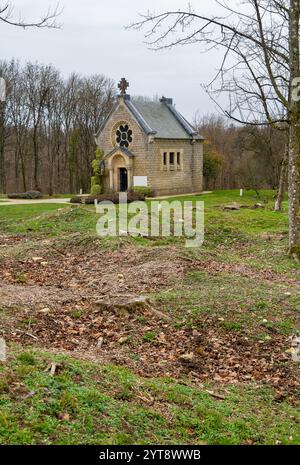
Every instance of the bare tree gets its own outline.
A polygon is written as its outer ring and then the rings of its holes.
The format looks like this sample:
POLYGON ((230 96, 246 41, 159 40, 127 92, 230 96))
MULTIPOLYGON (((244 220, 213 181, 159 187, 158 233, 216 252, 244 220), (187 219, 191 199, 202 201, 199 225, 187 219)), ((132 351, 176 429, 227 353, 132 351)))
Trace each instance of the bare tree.
MULTIPOLYGON (((52 10, 49 8, 45 14, 37 21, 27 21, 19 14, 18 20, 15 18, 13 5, 11 1, 0 2, 0 22, 12 26, 27 28, 31 27, 42 28, 58 28, 59 26, 56 21, 58 16, 60 13, 58 5, 52 10)), ((5 120, 7 119, 6 110, 6 102, 0 101, 0 191, 5 191, 6 187, 6 180, 4 158, 5 134, 5 120)), ((0 75, 2 77, 1 72, 0 75)), ((24 182, 25 184, 25 177, 24 182)))
POLYGON ((300 38, 300 0, 249 0, 242 3, 237 11, 225 0, 221 1, 215 0, 222 13, 220 16, 208 16, 194 11, 190 8, 184 11, 168 11, 158 14, 146 13, 141 20, 131 26, 135 28, 150 27, 146 32, 148 45, 156 49, 169 48, 178 45, 199 44, 206 51, 216 47, 224 49, 224 56, 218 72, 211 85, 218 83, 218 88, 207 89, 216 101, 218 92, 227 92, 229 96, 229 108, 224 112, 227 116, 236 121, 257 125, 269 124, 273 126, 287 124, 289 129, 289 218, 290 222, 289 245, 289 254, 300 261, 300 98, 292 97, 298 95, 296 86, 300 81, 300 38))
POLYGON ((33 27, 42 28, 58 28, 59 26, 56 21, 59 14, 60 14, 58 5, 52 10, 49 8, 47 12, 38 20, 34 21, 28 21, 22 18, 20 14, 17 20, 14 15, 14 10, 12 2, 5 2, 0 4, 0 21, 7 24, 11 26, 15 26, 25 28, 33 27))
POLYGON ((40 66, 37 64, 28 63, 24 72, 24 78, 26 89, 27 104, 30 115, 31 133, 33 149, 34 171, 33 178, 34 188, 39 190, 39 175, 40 155, 39 151, 40 131, 43 119, 44 112, 46 108, 46 104, 50 91, 52 77, 51 74, 51 67, 40 66))
POLYGON ((38 188, 50 194, 61 192, 77 192, 81 187, 88 192, 91 174, 91 161, 94 156, 95 149, 94 134, 110 111, 115 100, 114 82, 102 75, 83 77, 73 74, 65 81, 58 70, 52 66, 28 63, 23 68, 17 60, 9 62, 0 62, 0 71, 7 83, 7 94, 0 132, 0 188, 3 193, 21 189, 38 188))
MULTIPOLYGON (((4 155, 6 139, 7 137, 6 114, 6 102, 1 100, 0 101, 0 192, 4 192, 6 188, 6 175, 4 155)), ((1 76, 5 70, 6 72, 6 63, 1 62, 0 67, 0 74, 1 76)))
POLYGON ((289 139, 286 143, 286 146, 284 156, 281 165, 280 175, 279 182, 278 191, 274 209, 276 211, 281 211, 282 209, 282 205, 284 198, 285 189, 285 185, 287 181, 288 162, 289 152, 289 139))
MULTIPOLYGON (((6 116, 7 118, 5 126, 9 135, 10 143, 12 147, 14 160, 14 170, 15 178, 18 179, 20 169, 21 171, 23 189, 27 191, 26 170, 28 151, 28 136, 29 112, 25 105, 26 96, 23 76, 20 67, 20 62, 13 60, 7 64, 5 62, 6 71, 2 70, 2 75, 5 75, 7 87, 6 110, 6 116)), ((2 192, 6 192, 4 188, 2 192)))
POLYGON ((47 188, 49 195, 53 195, 54 191, 54 185, 55 181, 54 177, 56 164, 61 152, 62 140, 62 129, 63 101, 61 97, 64 89, 64 84, 59 72, 54 68, 48 68, 48 80, 49 90, 46 97, 45 106, 43 114, 42 130, 44 137, 43 145, 46 156, 46 159, 43 166, 46 167, 48 174, 48 184, 47 188))

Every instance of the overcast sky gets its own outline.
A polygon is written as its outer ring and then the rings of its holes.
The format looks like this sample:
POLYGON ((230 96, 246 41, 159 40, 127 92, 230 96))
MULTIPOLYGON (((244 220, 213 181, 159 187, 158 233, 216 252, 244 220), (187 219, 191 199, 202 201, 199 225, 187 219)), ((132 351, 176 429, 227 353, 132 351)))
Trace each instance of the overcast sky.
MULTIPOLYGON (((65 76, 74 71, 83 74, 102 73, 116 81, 125 76, 130 82, 129 92, 133 95, 162 96, 173 97, 177 107, 187 118, 192 119, 197 110, 202 114, 214 112, 214 106, 201 88, 201 84, 206 83, 213 77, 220 61, 220 53, 201 54, 197 46, 189 46, 156 52, 150 51, 143 42, 144 38, 141 31, 125 30, 125 26, 138 18, 139 13, 144 13, 148 10, 159 12, 168 9, 184 9, 188 3, 183 0, 60 0, 59 4, 63 11, 59 19, 62 26, 60 30, 38 29, 22 29, 0 24, 1 59, 19 58, 24 62, 28 60, 54 64, 65 76)), ((23 18, 29 20, 38 19, 49 7, 58 4, 53 0, 12 0, 16 18, 21 11, 23 18)), ((191 0, 192 5, 206 11, 211 11, 213 3, 206 0, 191 0)))

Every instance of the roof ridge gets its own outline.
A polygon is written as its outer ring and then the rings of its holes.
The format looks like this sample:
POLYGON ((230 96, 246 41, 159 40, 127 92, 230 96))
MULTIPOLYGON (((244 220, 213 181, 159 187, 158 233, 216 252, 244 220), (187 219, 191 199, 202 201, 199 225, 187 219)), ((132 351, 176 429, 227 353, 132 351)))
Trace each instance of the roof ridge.
POLYGON ((163 104, 167 106, 167 107, 181 125, 190 136, 192 137, 198 134, 197 133, 192 127, 188 121, 178 112, 174 105, 169 103, 166 101, 163 102, 163 104))
POLYGON ((125 104, 128 108, 134 115, 147 134, 155 134, 158 132, 154 130, 149 126, 149 125, 142 115, 131 100, 127 99, 124 99, 125 104))
POLYGON ((142 129, 148 136, 152 135, 156 138, 171 139, 187 139, 191 140, 200 139, 204 139, 186 119, 177 110, 170 99, 165 98, 159 101, 147 101, 131 100, 129 94, 124 96, 120 96, 107 116, 94 136, 97 138, 106 125, 108 121, 116 110, 121 100, 127 109, 132 115, 142 129), (157 110, 151 116, 152 110, 149 109, 153 106, 161 109, 161 111, 157 110))

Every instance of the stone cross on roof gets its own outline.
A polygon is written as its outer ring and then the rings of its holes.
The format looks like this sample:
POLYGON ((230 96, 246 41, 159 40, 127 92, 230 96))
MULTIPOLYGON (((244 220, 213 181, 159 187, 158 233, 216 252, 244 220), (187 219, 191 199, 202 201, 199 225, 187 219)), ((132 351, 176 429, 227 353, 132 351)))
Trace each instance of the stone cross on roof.
POLYGON ((122 78, 118 84, 118 88, 120 89, 121 93, 121 95, 125 95, 126 93, 126 91, 129 86, 129 85, 128 81, 124 78, 122 78))

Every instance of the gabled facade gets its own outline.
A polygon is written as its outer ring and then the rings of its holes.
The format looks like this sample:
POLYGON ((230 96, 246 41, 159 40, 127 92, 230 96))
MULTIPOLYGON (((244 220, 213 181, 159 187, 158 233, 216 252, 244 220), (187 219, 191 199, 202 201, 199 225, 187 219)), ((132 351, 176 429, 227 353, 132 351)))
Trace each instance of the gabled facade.
POLYGON ((117 102, 106 120, 95 136, 97 145, 104 151, 104 170, 103 183, 105 192, 116 192, 129 190, 136 186, 147 186, 151 188, 155 195, 167 195, 197 192, 202 191, 203 166, 203 139, 175 108, 171 99, 163 98, 158 102, 151 102, 131 99, 125 91, 118 96, 117 102))

